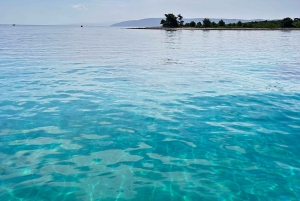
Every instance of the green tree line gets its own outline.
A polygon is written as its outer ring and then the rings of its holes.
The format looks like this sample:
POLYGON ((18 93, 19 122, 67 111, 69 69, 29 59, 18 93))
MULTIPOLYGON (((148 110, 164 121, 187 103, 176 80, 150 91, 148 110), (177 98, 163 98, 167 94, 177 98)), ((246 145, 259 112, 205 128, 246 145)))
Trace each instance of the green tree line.
POLYGON ((221 19, 218 23, 212 22, 209 18, 205 18, 202 22, 196 22, 192 21, 189 23, 184 23, 183 18, 184 17, 180 14, 176 16, 175 15, 171 13, 172 14, 165 14, 166 18, 161 20, 161 23, 163 27, 167 27, 172 28, 180 27, 211 28, 300 28, 300 18, 295 18, 293 19, 288 17, 281 20, 272 20, 258 21, 248 22, 242 23, 240 20, 236 23, 231 23, 227 24, 221 19))

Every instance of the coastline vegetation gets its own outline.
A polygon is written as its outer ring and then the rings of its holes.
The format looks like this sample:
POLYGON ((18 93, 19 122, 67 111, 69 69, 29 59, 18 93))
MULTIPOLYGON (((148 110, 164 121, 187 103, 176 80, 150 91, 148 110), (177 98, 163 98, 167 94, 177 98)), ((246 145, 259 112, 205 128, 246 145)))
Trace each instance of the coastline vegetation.
POLYGON ((226 24, 222 19, 217 23, 212 21, 208 18, 206 18, 201 22, 196 22, 192 21, 189 23, 184 23, 183 18, 184 17, 180 14, 176 16, 172 13, 168 14, 164 14, 166 18, 161 20, 162 27, 171 28, 189 27, 194 28, 266 28, 270 29, 275 28, 300 28, 300 18, 295 18, 293 19, 288 17, 281 20, 269 20, 261 21, 243 22, 239 21, 236 23, 230 23, 226 24))

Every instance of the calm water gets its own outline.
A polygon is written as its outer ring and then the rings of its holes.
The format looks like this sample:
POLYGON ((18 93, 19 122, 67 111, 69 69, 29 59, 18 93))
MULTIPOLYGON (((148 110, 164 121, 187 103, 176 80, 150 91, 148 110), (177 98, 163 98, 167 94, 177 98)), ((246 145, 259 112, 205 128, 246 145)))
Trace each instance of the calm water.
POLYGON ((226 200, 300 200, 300 31, 182 31, 130 30, 114 28, 88 27, 30 26, 0 26, 0 201, 69 201, 132 200, 136 201, 151 200, 159 201, 226 200))

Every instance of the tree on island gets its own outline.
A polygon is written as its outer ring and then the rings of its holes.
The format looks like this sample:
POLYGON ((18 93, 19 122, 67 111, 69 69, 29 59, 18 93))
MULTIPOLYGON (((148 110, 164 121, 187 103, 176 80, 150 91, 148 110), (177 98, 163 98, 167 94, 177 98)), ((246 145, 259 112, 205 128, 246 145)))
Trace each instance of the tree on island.
POLYGON ((197 24, 193 21, 190 22, 190 27, 195 27, 196 25, 197 24))
POLYGON ((252 28, 252 23, 248 23, 246 27, 251 28, 252 28))
POLYGON ((293 26, 299 28, 300 28, 300 18, 294 18, 294 21, 293 26))
POLYGON ((196 25, 197 28, 201 28, 202 27, 202 23, 200 22, 199 21, 196 25))
POLYGON ((203 20, 203 26, 206 27, 211 27, 211 23, 210 19, 206 18, 203 20))
POLYGON ((242 22, 240 21, 238 21, 237 24, 237 26, 241 27, 242 26, 242 22))
POLYGON ((176 17, 178 18, 178 22, 179 26, 184 26, 183 16, 180 14, 176 17))
POLYGON ((179 27, 179 22, 178 24, 177 17, 173 14, 165 14, 166 19, 164 20, 163 18, 161 21, 162 26, 165 27, 171 27, 169 28, 175 27, 179 27))
POLYGON ((281 26, 282 28, 286 28, 293 27, 293 20, 291 18, 287 17, 288 18, 284 18, 281 22, 281 26))
POLYGON ((225 22, 221 19, 218 23, 218 25, 222 27, 225 26, 225 22))

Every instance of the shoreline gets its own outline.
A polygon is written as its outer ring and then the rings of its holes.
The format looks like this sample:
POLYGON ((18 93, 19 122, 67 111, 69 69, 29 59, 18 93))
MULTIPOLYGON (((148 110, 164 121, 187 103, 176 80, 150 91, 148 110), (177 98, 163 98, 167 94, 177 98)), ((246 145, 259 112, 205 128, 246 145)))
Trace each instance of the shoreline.
POLYGON ((250 30, 257 31, 272 31, 281 30, 285 31, 292 30, 300 31, 300 28, 194 28, 188 27, 176 28, 158 27, 135 27, 130 28, 125 28, 128 29, 138 29, 155 30, 164 30, 168 31, 181 30, 204 30, 202 31, 211 30, 222 30, 220 31, 229 30, 239 30, 252 31, 250 30))

